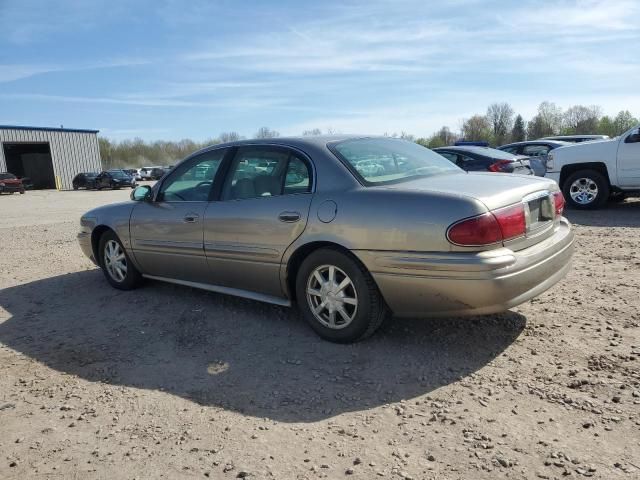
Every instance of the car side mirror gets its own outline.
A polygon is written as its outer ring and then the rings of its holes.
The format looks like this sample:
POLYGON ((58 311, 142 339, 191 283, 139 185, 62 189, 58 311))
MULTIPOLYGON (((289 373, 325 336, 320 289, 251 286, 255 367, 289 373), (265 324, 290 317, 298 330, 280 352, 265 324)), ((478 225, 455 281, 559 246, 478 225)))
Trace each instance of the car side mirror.
POLYGON ((150 201, 152 197, 152 191, 150 186, 146 185, 142 185, 137 187, 132 191, 130 196, 131 200, 136 201, 150 201))

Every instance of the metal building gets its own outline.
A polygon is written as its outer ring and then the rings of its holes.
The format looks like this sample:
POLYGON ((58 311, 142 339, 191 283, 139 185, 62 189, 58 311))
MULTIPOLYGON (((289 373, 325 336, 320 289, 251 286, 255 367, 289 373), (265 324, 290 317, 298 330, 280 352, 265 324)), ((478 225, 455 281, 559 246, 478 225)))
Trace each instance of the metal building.
POLYGON ((68 190, 72 189, 72 180, 76 173, 98 171, 102 170, 97 134, 98 130, 84 130, 60 128, 51 128, 16 126, 0 126, 0 172, 8 171, 19 177, 29 177, 35 189, 49 189, 68 190))

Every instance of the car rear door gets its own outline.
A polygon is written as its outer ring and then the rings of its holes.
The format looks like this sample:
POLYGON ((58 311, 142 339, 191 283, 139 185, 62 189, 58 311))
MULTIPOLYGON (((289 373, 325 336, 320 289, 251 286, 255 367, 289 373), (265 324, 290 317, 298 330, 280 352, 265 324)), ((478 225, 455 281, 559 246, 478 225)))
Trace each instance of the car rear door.
POLYGON ((212 280, 216 285, 279 297, 283 295, 280 285, 280 265, 284 252, 304 231, 312 198, 313 170, 310 160, 300 153, 284 147, 259 145, 239 147, 228 169, 219 200, 210 203, 205 213, 204 224, 204 246, 212 280))
POLYGON ((208 283, 210 278, 203 246, 203 224, 204 216, 218 170, 228 149, 216 149, 195 156, 179 165, 171 174, 165 178, 155 194, 153 201, 141 201, 134 207, 130 220, 130 231, 132 250, 145 275, 187 281, 208 283))

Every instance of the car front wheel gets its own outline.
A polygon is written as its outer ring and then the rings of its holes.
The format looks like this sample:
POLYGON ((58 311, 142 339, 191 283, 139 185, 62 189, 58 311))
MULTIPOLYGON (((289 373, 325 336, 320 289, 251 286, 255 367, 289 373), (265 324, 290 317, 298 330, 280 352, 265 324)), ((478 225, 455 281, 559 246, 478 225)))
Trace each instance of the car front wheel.
POLYGON ((563 184, 562 188, 563 194, 569 206, 576 209, 596 209, 602 207, 606 202, 609 197, 610 188, 607 180, 600 172, 593 170, 580 170, 570 175, 563 184))
POLYGON ((341 251, 334 249, 320 249, 308 256, 299 269, 296 281, 296 294, 298 303, 304 317, 317 334, 327 340, 338 343, 350 343, 364 339, 373 334, 389 315, 388 309, 373 279, 364 266, 341 251))
POLYGON ((107 280, 113 287, 123 290, 130 290, 135 288, 142 282, 142 276, 130 260, 125 250, 116 234, 112 231, 106 231, 100 239, 99 252, 100 265, 107 280))

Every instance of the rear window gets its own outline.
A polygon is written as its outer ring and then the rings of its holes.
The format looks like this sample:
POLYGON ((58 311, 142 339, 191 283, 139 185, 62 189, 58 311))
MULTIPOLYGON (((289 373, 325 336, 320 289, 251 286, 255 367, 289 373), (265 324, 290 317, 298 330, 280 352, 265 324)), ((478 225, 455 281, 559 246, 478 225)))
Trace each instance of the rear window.
POLYGON ((18 178, 16 176, 10 173, 0 173, 0 180, 5 180, 14 179, 18 178))
POLYGON ((371 185, 401 182, 419 177, 426 177, 449 173, 458 173, 463 171, 440 155, 415 143, 403 140, 387 138, 367 138, 342 141, 328 146, 340 159, 344 161, 363 183, 371 185))

